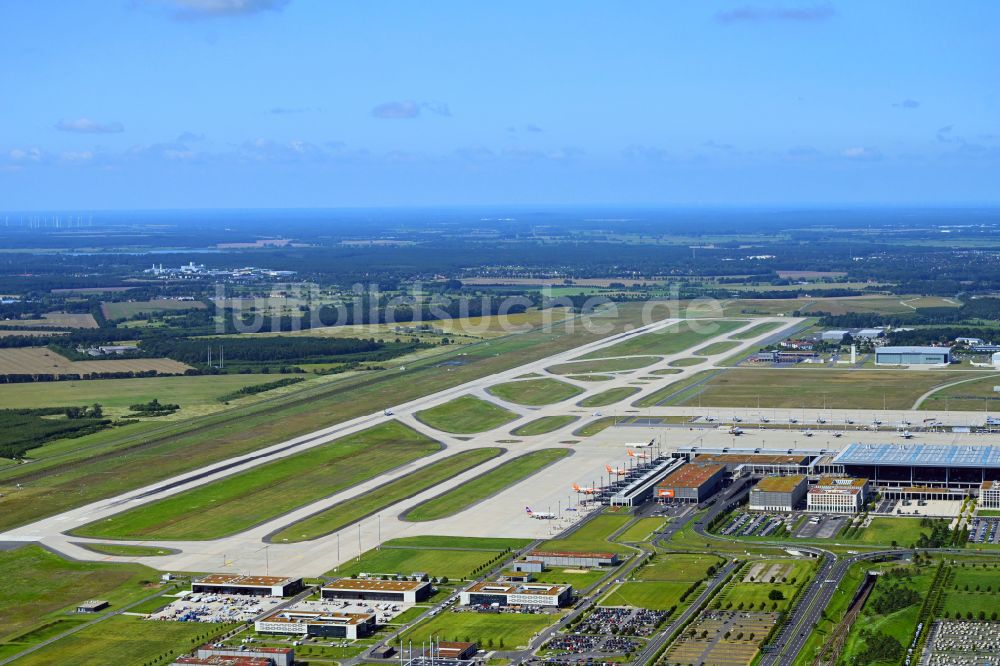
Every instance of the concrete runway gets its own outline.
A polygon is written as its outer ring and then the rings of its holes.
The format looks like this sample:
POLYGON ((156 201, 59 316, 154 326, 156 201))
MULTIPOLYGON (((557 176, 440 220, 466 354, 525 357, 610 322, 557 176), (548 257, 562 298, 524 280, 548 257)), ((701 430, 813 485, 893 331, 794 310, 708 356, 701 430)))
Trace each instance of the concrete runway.
MULTIPOLYGON (((36 541, 76 559, 99 561, 136 561, 162 570, 319 575, 391 538, 429 534, 442 535, 543 538, 560 531, 575 521, 577 497, 569 487, 574 481, 586 486, 600 481, 605 465, 621 466, 626 463, 625 442, 662 438, 666 450, 689 445, 782 448, 839 448, 850 442, 884 442, 895 437, 892 433, 851 432, 838 439, 822 430, 807 438, 801 430, 815 424, 819 412, 832 423, 842 423, 849 414, 831 410, 762 410, 776 422, 794 415, 802 424, 788 429, 756 430, 746 424, 759 419, 760 410, 679 407, 629 408, 630 404, 644 395, 700 372, 743 350, 749 350, 801 322, 800 318, 754 318, 736 331, 702 341, 692 349, 749 329, 766 320, 781 323, 783 327, 740 342, 740 346, 641 385, 636 380, 691 354, 691 350, 669 355, 652 365, 632 371, 611 373, 613 380, 597 382, 565 380, 584 389, 584 393, 565 402, 535 408, 507 403, 487 394, 486 388, 531 372, 551 376, 544 368, 611 346, 632 335, 661 331, 680 320, 668 319, 465 384, 392 407, 393 417, 377 412, 214 465, 199 479, 190 473, 59 514, 0 534, 0 541, 36 541), (105 556, 74 545, 92 540, 66 536, 64 531, 311 448, 394 418, 446 444, 446 449, 233 536, 210 541, 120 541, 115 543, 164 546, 181 552, 159 557, 130 558, 105 556), (502 446, 509 450, 503 455, 327 537, 295 544, 266 544, 263 537, 291 523, 455 453, 485 446, 502 446), (411 507, 517 456, 534 450, 568 445, 575 453, 481 503, 447 519, 418 523, 402 522, 398 516, 411 507), (715 415, 720 419, 741 416, 745 434, 737 438, 715 424, 701 424, 697 427, 612 427, 590 438, 574 438, 571 432, 592 418, 595 411, 575 405, 588 396, 627 385, 641 390, 615 406, 599 408, 604 415, 639 416, 715 415), (503 405, 520 416, 516 421, 474 436, 455 436, 437 431, 419 422, 414 414, 467 393, 503 405), (513 437, 509 431, 540 417, 563 414, 580 415, 580 420, 554 432, 532 437, 513 437), (562 514, 558 520, 533 520, 526 515, 523 507, 562 514)), ((909 414, 851 410, 850 415, 860 425, 878 416, 889 426, 909 414)), ((918 442, 983 442, 982 435, 921 434, 918 442)), ((960 414, 971 423, 982 423, 982 413, 949 413, 949 424, 960 414)), ((921 411, 908 419, 915 423, 938 416, 921 411)))

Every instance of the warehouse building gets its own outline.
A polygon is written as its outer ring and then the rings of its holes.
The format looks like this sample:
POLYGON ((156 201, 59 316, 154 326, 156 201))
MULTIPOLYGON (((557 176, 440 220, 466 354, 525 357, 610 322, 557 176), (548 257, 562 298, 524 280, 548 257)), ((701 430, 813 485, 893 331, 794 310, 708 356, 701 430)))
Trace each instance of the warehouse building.
POLYGON ((76 610, 77 613, 96 613, 109 607, 109 601, 96 599, 90 599, 92 600, 87 600, 78 604, 76 610))
POLYGON ((195 653, 193 657, 181 657, 174 660, 173 664, 200 664, 220 666, 257 666, 262 663, 271 666, 294 666, 294 648, 286 648, 253 647, 249 649, 245 647, 229 647, 209 644, 201 646, 195 653))
POLYGON ((426 652, 437 659, 443 659, 464 661, 473 659, 478 652, 478 644, 473 642, 443 641, 438 641, 426 652))
POLYGON ((776 511, 790 511, 796 508, 805 496, 808 484, 806 475, 790 475, 788 476, 770 476, 762 479, 750 490, 749 506, 750 510, 776 511))
POLYGON ((224 574, 212 574, 192 582, 192 593, 211 593, 218 594, 283 597, 288 596, 293 596, 304 589, 302 578, 294 578, 263 576, 247 576, 224 574))
POLYGON ((497 604, 501 606, 529 606, 562 607, 570 603, 572 596, 572 586, 537 583, 515 583, 482 581, 474 584, 460 593, 460 601, 461 605, 490 606, 497 604))
POLYGON ((601 552, 553 551, 549 552, 536 550, 529 553, 527 559, 543 563, 542 567, 560 567, 593 568, 605 566, 617 566, 621 561, 618 553, 601 552))
POLYGON ((982 481, 980 488, 980 492, 978 504, 978 508, 993 509, 1000 509, 1000 481, 992 480, 982 481))
POLYGON ((430 597, 432 592, 431 583, 424 581, 405 581, 370 579, 359 579, 345 578, 330 583, 322 587, 320 596, 324 599, 340 599, 382 601, 402 603, 417 603, 430 597))
POLYGON ((884 346, 876 349, 876 365, 948 365, 951 361, 951 347, 915 346, 884 346))
POLYGON ((980 489, 984 481, 1000 478, 1000 447, 990 445, 901 443, 895 444, 867 444, 851 443, 831 461, 847 476, 869 478, 873 486, 901 488, 913 487, 932 488, 980 489))
POLYGON ((365 638, 376 631, 376 616, 372 613, 317 612, 310 611, 283 610, 255 622, 256 631, 260 633, 277 634, 287 634, 301 636, 314 636, 351 639, 365 638))
POLYGON ((700 503, 718 491, 721 487, 726 475, 726 466, 721 464, 699 464, 689 463, 683 465, 663 479, 656 487, 656 498, 662 502, 676 501, 700 503))
POLYGON ((857 513, 862 510, 868 498, 869 491, 868 480, 863 478, 835 477, 824 476, 820 478, 818 483, 807 491, 807 511, 826 513, 857 513))
POLYGON ((831 330, 821 332, 820 339, 824 342, 840 343, 849 332, 848 330, 831 330))

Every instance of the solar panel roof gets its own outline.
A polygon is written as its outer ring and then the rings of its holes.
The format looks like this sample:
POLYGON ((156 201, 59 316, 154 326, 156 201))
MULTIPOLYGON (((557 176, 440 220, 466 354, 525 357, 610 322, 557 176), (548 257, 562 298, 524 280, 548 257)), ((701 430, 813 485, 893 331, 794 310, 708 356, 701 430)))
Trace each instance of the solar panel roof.
POLYGON ((894 465, 924 467, 964 467, 968 468, 987 467, 1000 467, 1000 448, 989 445, 958 445, 907 443, 893 444, 868 444, 852 443, 833 459, 833 464, 866 465, 894 465))

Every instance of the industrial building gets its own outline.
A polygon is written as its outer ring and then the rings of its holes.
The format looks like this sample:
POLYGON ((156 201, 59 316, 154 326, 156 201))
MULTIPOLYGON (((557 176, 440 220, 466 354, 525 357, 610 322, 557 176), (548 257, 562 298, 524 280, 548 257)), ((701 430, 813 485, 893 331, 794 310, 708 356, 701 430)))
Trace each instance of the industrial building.
POLYGON ((90 599, 92 600, 87 600, 78 604, 76 610, 77 613, 96 613, 109 607, 109 602, 106 600, 90 599))
POLYGON ((512 565, 512 569, 514 572, 525 573, 541 573, 544 569, 544 562, 539 559, 530 559, 526 558, 521 560, 515 561, 512 565))
POLYGON ((820 334, 820 339, 824 342, 840 343, 850 332, 847 330, 828 330, 830 331, 825 331, 820 334))
POLYGON ((988 509, 1000 509, 1000 481, 994 480, 988 480, 981 483, 979 496, 978 507, 988 509))
POLYGON ((572 596, 572 586, 540 583, 516 583, 483 581, 474 584, 460 593, 460 604, 465 605, 488 606, 496 604, 500 606, 534 606, 563 607, 570 603, 572 596))
POLYGON ((293 596, 304 589, 302 578, 294 578, 263 576, 245 576, 230 574, 212 574, 192 582, 192 593, 213 593, 218 594, 283 597, 288 596, 293 596))
POLYGON ((679 501, 699 503, 711 496, 720 489, 726 474, 726 466, 721 464, 703 464, 689 463, 683 465, 663 479, 656 487, 656 498, 660 501, 679 501))
POLYGON ((204 645, 195 652, 194 657, 180 657, 175 659, 173 663, 189 665, 197 664, 219 666, 294 666, 294 648, 244 647, 228 647, 220 645, 204 645))
POLYGON ((255 622, 255 628, 258 633, 281 634, 356 639, 370 636, 376 629, 376 616, 372 613, 317 612, 311 611, 283 610, 255 622))
POLYGON ((605 566, 617 566, 621 561, 618 553, 599 552, 553 551, 549 552, 536 550, 531 552, 527 555, 528 560, 540 561, 544 567, 561 567, 594 568, 605 566))
POLYGON ((472 659, 478 652, 478 644, 473 642, 443 641, 439 641, 433 644, 433 656, 439 659, 451 659, 463 661, 472 659))
POLYGON ((851 336, 854 338, 859 339, 874 340, 885 336, 885 330, 878 328, 865 328, 859 330, 851 336))
POLYGON ((832 463, 848 476, 869 478, 874 486, 902 488, 906 487, 979 489, 984 481, 1000 478, 1000 447, 988 445, 931 444, 911 443, 885 444, 866 444, 852 443, 833 458, 832 463))
POLYGON ((749 505, 750 510, 779 511, 790 511, 796 508, 805 496, 808 484, 806 475, 790 475, 788 476, 770 476, 762 479, 750 490, 749 505))
POLYGON ((424 581, 405 581, 370 579, 360 579, 344 578, 323 586, 321 590, 321 598, 326 599, 340 599, 382 601, 402 603, 417 603, 430 597, 432 592, 431 583, 424 581))
POLYGON ((875 349, 876 365, 948 365, 951 361, 951 347, 920 346, 886 346, 875 349))
POLYGON ((868 498, 869 491, 868 480, 863 478, 835 477, 824 476, 819 479, 818 483, 807 491, 807 511, 826 513, 857 513, 862 510, 868 498))

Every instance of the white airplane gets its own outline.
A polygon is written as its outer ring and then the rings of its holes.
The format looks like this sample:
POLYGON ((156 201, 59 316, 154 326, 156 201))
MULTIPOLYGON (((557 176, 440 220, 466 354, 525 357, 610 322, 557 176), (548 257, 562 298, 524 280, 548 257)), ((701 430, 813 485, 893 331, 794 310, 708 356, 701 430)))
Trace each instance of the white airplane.
POLYGON ((792 417, 791 416, 788 420, 790 424, 794 424, 798 423, 798 420, 796 418, 792 417))
POLYGON ((633 448, 648 448, 653 446, 653 440, 645 442, 633 443, 627 443, 626 446, 633 448))
POLYGON ((742 422, 742 418, 734 415, 732 418, 732 420, 734 423, 738 423, 742 422))
POLYGON ((716 418, 710 415, 704 417, 707 422, 713 422, 717 419, 716 418))
POLYGON ((875 418, 872 423, 874 426, 878 426, 882 425, 883 422, 879 419, 875 418))
POLYGON ((822 425, 826 423, 826 419, 825 419, 822 417, 818 417, 817 420, 817 424, 818 424, 822 425))
POLYGON ((839 438, 841 437, 843 433, 839 432, 835 432, 834 435, 835 438, 839 438))
POLYGON ((643 453, 638 453, 634 452, 630 447, 627 451, 627 455, 630 457, 642 460, 644 459, 648 459, 650 455, 643 453))
POLYGON ((393 415, 393 411, 390 409, 385 409, 383 413, 384 413, 384 416, 391 416, 393 415))
POLYGON ((591 487, 581 487, 578 483, 573 483, 572 488, 575 492, 579 493, 590 494, 597 494, 600 490, 599 488, 591 487))
POLYGON ((742 435, 743 431, 740 427, 734 425, 729 431, 729 434, 736 436, 742 435))
POLYGON ((768 417, 761 416, 760 418, 760 422, 766 424, 770 422, 770 419, 766 418, 768 417))
POLYGON ((849 425, 853 425, 855 420, 848 418, 845 419, 845 424, 849 425))
POLYGON ((807 437, 812 437, 813 435, 813 431, 812 433, 811 429, 807 429, 803 434, 807 437))
POLYGON ((904 430, 901 434, 901 436, 905 439, 909 439, 914 437, 913 433, 912 433, 908 430, 904 430))
POLYGON ((550 520, 556 518, 555 514, 548 512, 536 512, 532 510, 529 506, 525 506, 525 510, 527 514, 530 518, 542 520, 550 520))
POLYGON ((606 470, 609 475, 613 475, 622 476, 626 475, 628 473, 625 468, 612 468, 610 465, 606 465, 606 470))

